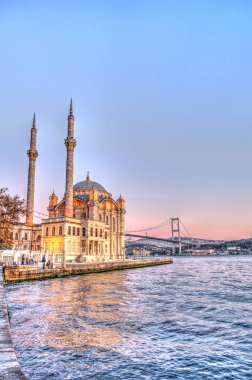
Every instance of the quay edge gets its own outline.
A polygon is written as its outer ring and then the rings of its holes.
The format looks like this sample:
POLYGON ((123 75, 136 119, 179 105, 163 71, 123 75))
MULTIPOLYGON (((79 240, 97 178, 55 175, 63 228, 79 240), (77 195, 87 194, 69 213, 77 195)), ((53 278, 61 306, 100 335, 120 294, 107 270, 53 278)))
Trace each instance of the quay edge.
POLYGON ((4 284, 3 282, 2 267, 0 267, 0 380, 25 380, 26 378, 22 371, 17 359, 15 351, 13 347, 11 338, 10 329, 9 319, 7 305, 5 297, 4 284))
POLYGON ((173 263, 173 258, 164 258, 161 259, 157 258, 154 259, 127 260, 121 261, 104 262, 88 263, 89 264, 81 263, 75 263, 67 264, 66 268, 46 269, 38 269, 32 265, 28 266, 25 265, 21 266, 8 266, 4 268, 4 279, 5 283, 26 281, 33 280, 41 280, 46 279, 80 275, 118 270, 141 268, 152 266, 171 264, 173 263))

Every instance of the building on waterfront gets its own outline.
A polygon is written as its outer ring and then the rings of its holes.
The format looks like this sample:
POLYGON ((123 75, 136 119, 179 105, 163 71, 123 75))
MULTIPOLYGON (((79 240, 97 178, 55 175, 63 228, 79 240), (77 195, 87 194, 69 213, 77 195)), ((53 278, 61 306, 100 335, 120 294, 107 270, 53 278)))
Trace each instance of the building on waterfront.
POLYGON ((124 237, 125 202, 121 195, 117 200, 113 199, 111 194, 100 184, 91 180, 88 172, 86 179, 73 185, 74 169, 74 150, 76 146, 76 141, 74 135, 74 120, 72 100, 71 101, 68 122, 68 132, 65 144, 67 150, 65 195, 60 201, 54 191, 49 197, 48 216, 39 224, 33 224, 35 180, 35 165, 38 154, 36 147, 36 137, 37 133, 35 115, 31 132, 30 148, 27 153, 29 158, 29 168, 27 194, 26 217, 25 223, 14 226, 14 249, 20 249, 41 250, 46 253, 52 253, 63 254, 65 262, 88 262, 114 260, 121 260, 125 258, 124 237))

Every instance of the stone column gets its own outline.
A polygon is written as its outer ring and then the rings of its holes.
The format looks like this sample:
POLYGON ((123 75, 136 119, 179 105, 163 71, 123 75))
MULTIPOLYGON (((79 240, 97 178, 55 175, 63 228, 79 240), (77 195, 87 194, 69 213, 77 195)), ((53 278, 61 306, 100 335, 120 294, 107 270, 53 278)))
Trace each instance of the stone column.
POLYGON ((36 125, 35 113, 34 112, 33 124, 33 128, 32 126, 31 130, 30 149, 26 152, 29 158, 29 169, 28 178, 27 195, 26 216, 26 225, 30 225, 29 226, 33 225, 34 202, 35 180, 35 167, 36 159, 38 155, 38 153, 36 149, 36 136, 37 132, 36 125))
POLYGON ((74 137, 74 117, 73 112, 72 99, 71 98, 70 108, 70 112, 68 118, 68 135, 66 139, 65 140, 65 145, 67 149, 66 173, 66 177, 65 200, 65 216, 69 217, 73 217, 73 185, 74 155, 74 149, 76 145, 76 141, 74 137))

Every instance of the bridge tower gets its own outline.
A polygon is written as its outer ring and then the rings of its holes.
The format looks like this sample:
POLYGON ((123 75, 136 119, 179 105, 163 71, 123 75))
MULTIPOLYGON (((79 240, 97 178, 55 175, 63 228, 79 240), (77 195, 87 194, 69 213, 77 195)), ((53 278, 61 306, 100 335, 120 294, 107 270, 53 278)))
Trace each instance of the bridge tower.
POLYGON ((175 251, 175 247, 177 243, 179 247, 179 254, 183 253, 182 252, 181 240, 180 233, 180 219, 178 218, 171 218, 171 225, 172 237, 174 240, 172 248, 173 252, 174 255, 175 251))

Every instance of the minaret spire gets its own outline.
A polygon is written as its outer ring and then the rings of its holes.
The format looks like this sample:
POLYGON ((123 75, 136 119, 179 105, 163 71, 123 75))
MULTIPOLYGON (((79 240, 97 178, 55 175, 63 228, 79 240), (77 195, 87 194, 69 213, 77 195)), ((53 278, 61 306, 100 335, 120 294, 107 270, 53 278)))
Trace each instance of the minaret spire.
POLYGON ((72 98, 71 96, 70 107, 70 113, 68 114, 73 115, 73 107, 72 98))
POLYGON ((33 128, 37 129, 36 128, 36 115, 34 111, 33 122, 33 128))
POLYGON ((73 217, 73 186, 74 156, 74 149, 76 145, 76 141, 74 137, 74 122, 73 107, 72 98, 71 98, 69 115, 68 118, 68 135, 66 139, 65 140, 65 144, 67 151, 66 174, 66 179, 65 202, 65 216, 68 217, 73 217))
POLYGON ((27 154, 29 158, 29 167, 28 178, 27 195, 26 216, 26 225, 33 225, 34 200, 35 184, 35 165, 38 154, 36 147, 36 133, 37 135, 36 123, 35 112, 34 114, 33 121, 33 125, 31 129, 30 148, 27 152, 27 154))

